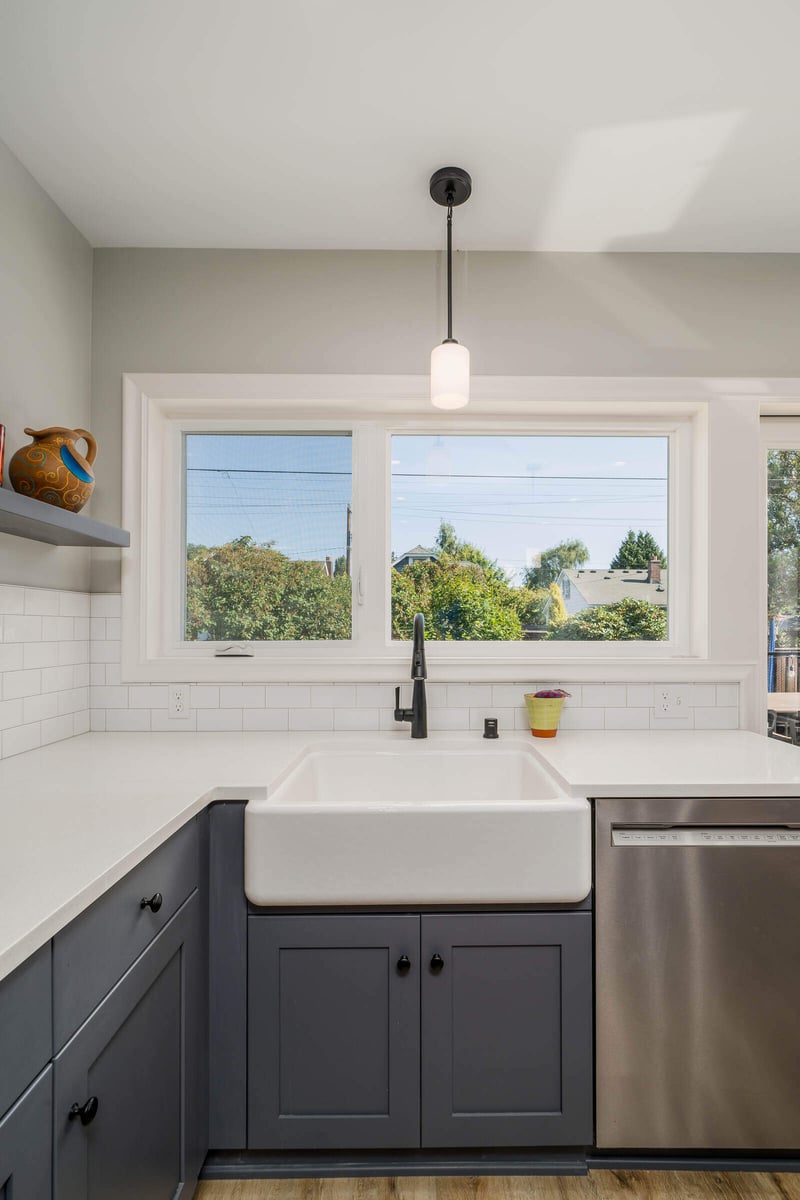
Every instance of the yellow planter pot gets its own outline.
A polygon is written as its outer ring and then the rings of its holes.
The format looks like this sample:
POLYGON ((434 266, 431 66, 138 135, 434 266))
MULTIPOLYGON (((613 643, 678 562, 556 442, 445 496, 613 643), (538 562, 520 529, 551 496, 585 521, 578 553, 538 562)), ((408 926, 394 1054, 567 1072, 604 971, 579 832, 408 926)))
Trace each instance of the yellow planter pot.
POLYGON ((558 697, 540 697, 534 694, 526 694, 525 699, 532 735, 536 737, 552 737, 556 735, 564 701, 568 694, 558 697))

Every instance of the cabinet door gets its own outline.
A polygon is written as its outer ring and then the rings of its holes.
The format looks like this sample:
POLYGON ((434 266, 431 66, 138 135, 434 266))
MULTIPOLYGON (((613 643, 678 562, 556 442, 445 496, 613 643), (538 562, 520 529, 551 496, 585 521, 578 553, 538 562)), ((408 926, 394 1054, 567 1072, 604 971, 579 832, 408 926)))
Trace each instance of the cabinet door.
POLYGON ((419 918, 414 916, 253 916, 249 918, 249 996, 248 1145, 252 1149, 418 1147, 419 1141, 419 918))
POLYGON ((429 1147, 582 1146, 592 1143, 592 1023, 591 917, 589 913, 539 914, 436 914, 422 917, 422 1144, 429 1147))
POLYGON ((0 1197, 4 1200, 51 1200, 52 1152, 52 1069, 48 1068, 0 1121, 0 1197))
POLYGON ((199 901, 196 894, 188 900, 55 1059, 55 1200, 171 1200, 180 1192, 186 1199, 193 1193, 198 1169, 193 1111, 203 1087, 201 1062, 205 1060, 198 1001, 204 988, 200 957, 199 901), (83 1116, 75 1112, 73 1106, 83 1108, 83 1116))

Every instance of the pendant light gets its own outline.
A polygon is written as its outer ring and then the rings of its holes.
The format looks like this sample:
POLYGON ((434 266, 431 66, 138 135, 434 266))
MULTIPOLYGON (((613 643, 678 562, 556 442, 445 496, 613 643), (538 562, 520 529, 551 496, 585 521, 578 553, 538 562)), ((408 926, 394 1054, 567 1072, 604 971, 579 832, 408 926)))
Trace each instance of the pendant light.
POLYGON ((452 337, 452 230, 453 208, 465 202, 471 194, 472 184, 470 175, 462 168, 444 167, 435 172, 430 179, 430 194, 435 202, 447 208, 447 338, 431 353, 431 402, 436 408, 453 410, 466 406, 469 401, 469 350, 452 337))

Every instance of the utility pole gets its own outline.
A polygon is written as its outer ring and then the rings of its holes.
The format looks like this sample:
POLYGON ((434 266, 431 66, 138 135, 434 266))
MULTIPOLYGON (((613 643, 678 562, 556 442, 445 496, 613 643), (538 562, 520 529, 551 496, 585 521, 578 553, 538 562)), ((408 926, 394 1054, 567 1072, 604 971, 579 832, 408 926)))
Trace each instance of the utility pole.
POLYGON ((352 508, 350 504, 347 505, 346 526, 346 574, 348 578, 351 576, 351 558, 352 536, 352 508))

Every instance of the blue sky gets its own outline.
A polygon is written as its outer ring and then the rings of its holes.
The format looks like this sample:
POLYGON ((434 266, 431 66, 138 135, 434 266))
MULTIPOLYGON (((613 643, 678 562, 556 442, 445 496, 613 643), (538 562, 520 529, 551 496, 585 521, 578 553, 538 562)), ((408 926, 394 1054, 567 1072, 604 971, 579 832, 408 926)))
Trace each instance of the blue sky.
MULTIPOLYGON (((417 544, 432 545, 442 517, 454 523, 458 536, 481 547, 515 577, 538 553, 562 540, 581 538, 590 549, 590 566, 607 567, 628 528, 649 530, 667 550, 667 439, 663 437, 589 437, 401 435, 392 440, 392 549, 397 555, 417 544)), ((186 439, 187 491, 187 540, 213 546, 247 533, 258 541, 272 541, 289 557, 320 559, 345 553, 346 507, 351 498, 351 441, 346 435, 188 435, 186 439)))

